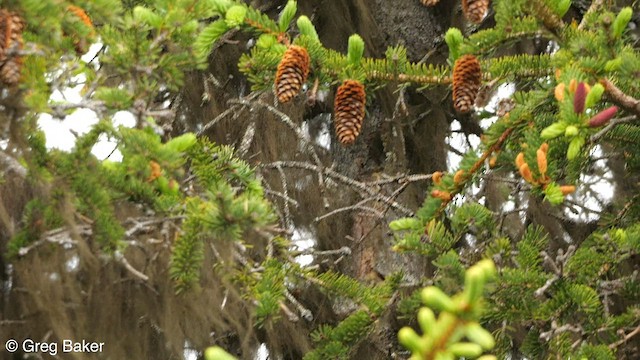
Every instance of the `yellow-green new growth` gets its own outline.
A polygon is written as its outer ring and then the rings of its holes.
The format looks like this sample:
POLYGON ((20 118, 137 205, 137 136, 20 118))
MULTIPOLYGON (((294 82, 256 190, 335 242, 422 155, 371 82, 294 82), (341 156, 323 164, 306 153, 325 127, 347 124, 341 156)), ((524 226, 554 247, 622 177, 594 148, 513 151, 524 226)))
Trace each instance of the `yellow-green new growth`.
POLYGON ((237 360, 236 358, 221 348, 217 346, 216 346, 208 348, 205 352, 205 359, 208 360, 237 360))
POLYGON ((612 29, 614 38, 619 38, 622 34, 627 26, 632 17, 633 13, 632 9, 629 7, 624 7, 617 16, 613 23, 612 29))
POLYGON ((318 35, 316 30, 314 26, 308 17, 304 15, 303 15, 298 18, 297 22, 297 26, 299 30, 301 35, 304 35, 314 39, 318 39, 318 35))
POLYGON ((445 41, 449 47, 450 59, 453 63, 460 55, 460 48, 464 40, 464 37, 461 31, 457 28, 450 28, 445 35, 445 41))
POLYGON ((282 12, 278 21, 278 25, 280 32, 284 32, 287 30, 297 11, 297 3, 293 0, 289 0, 286 5, 282 12))
MULTIPOLYGON (((464 291, 460 294, 450 297, 437 287, 431 286, 422 290, 421 295, 423 303, 440 311, 438 318, 430 307, 422 307, 418 313, 418 323, 423 334, 419 336, 412 328, 404 327, 398 332, 399 342, 412 352, 411 359, 435 359, 478 358, 484 351, 492 349, 495 345, 494 337, 477 322, 480 316, 480 307, 485 283, 494 277, 497 271, 493 262, 487 259, 479 262, 466 271, 464 291)), ((491 357, 482 357, 486 360, 495 359, 491 357)))
POLYGON ((362 58, 364 52, 365 44, 362 38, 358 34, 354 34, 349 37, 348 44, 348 53, 347 55, 349 64, 354 66, 358 66, 362 58))

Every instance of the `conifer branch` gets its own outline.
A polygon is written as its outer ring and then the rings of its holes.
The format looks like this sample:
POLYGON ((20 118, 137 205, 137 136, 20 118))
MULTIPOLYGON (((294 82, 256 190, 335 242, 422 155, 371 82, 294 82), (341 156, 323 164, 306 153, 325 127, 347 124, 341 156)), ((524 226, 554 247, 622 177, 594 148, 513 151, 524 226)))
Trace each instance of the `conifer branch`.
POLYGON ((606 93, 610 96, 612 101, 623 108, 627 110, 636 114, 636 116, 640 116, 640 100, 634 98, 626 94, 614 85, 612 82, 605 78, 604 78, 599 81, 605 88, 606 93))

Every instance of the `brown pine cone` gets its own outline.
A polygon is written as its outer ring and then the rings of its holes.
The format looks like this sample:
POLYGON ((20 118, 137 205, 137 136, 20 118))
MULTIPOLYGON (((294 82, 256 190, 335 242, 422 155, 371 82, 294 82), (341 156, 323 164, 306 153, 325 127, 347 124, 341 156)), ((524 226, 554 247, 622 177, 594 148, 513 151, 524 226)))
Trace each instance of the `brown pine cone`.
POLYGON ((480 23, 485 16, 489 7, 490 0, 462 0, 462 6, 463 12, 466 18, 470 21, 474 23, 480 23))
POLYGON ((476 57, 472 55, 465 55, 456 60, 453 71, 453 96, 454 108, 461 113, 467 113, 472 109, 481 84, 482 73, 481 72, 480 65, 476 57))
POLYGON ((344 145, 348 145, 353 144, 360 133, 365 113, 366 94, 364 86, 358 80, 345 80, 342 85, 338 88, 335 98, 334 107, 334 120, 337 136, 340 142, 344 145))
POLYGON ((20 50, 23 46, 22 33, 25 24, 23 20, 18 14, 5 9, 0 9, 0 81, 11 86, 17 84, 20 78, 20 70, 22 65, 22 61, 21 57, 15 55, 9 56, 8 53, 11 49, 16 49, 20 50))
POLYGON ((286 51, 278 66, 275 81, 276 92, 279 102, 284 103, 289 101, 298 94, 303 84, 306 82, 309 71, 310 59, 307 50, 303 47, 292 45, 286 51))
POLYGON ((434 6, 440 1, 438 0, 421 0, 422 4, 426 6, 434 6))

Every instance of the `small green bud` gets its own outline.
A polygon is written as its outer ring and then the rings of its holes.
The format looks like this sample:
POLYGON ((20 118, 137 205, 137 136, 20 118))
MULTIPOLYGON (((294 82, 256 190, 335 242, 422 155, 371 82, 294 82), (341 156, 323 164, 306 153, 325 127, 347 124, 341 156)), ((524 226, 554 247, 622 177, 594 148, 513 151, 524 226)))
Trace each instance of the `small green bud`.
POLYGON ((452 312, 456 312, 456 307, 454 301, 440 289, 434 286, 429 286, 422 290, 421 295, 423 303, 438 310, 452 312))
POLYGON ((161 193, 165 195, 169 195, 173 193, 173 192, 170 186, 169 180, 164 176, 161 176, 156 179, 156 186, 160 192, 161 193))
POLYGON ((236 358, 221 348, 217 346, 207 348, 205 352, 205 359, 208 360, 237 360, 236 358))
POLYGON ((447 349, 454 355, 460 357, 471 358, 475 358, 481 355, 483 351, 482 347, 475 343, 461 342, 459 343, 451 344, 447 349))
POLYGON ((481 298, 484 285, 485 281, 485 275, 481 267, 473 266, 466 271, 465 282, 465 286, 463 294, 465 299, 468 304, 472 304, 477 301, 481 298))
POLYGON ((564 200, 564 196, 559 186, 554 182, 548 184, 546 188, 544 189, 545 197, 546 200, 553 205, 557 205, 562 203, 564 200))
POLYGON ((567 152, 567 158, 568 160, 572 160, 577 157, 580 152, 581 149, 585 142, 585 139, 582 137, 574 137, 570 143, 567 152))
POLYGON ((615 58, 606 62, 605 65, 605 70, 610 72, 613 71, 619 70, 622 65, 623 61, 621 58, 617 57, 618 58, 615 58))
POLYGON ((569 9, 571 5, 571 0, 559 0, 556 6, 557 13, 559 17, 563 17, 567 12, 569 9))
POLYGON ((314 26, 308 17, 304 15, 303 15, 298 18, 297 22, 297 26, 301 34, 316 39, 318 39, 318 35, 316 30, 314 26))
POLYGON ((280 16, 278 23, 279 29, 281 32, 285 32, 289 26, 290 23, 293 19, 297 11, 297 3, 293 0, 289 0, 285 6, 280 16))
POLYGON ((624 7, 617 16, 613 23, 612 29, 614 38, 620 37, 624 31, 632 17, 633 13, 631 7, 624 7))
POLYGON ((450 28, 445 35, 445 40, 449 48, 450 55, 452 61, 456 59, 460 56, 460 47, 464 40, 464 36, 458 28, 450 28))
POLYGON ((555 138, 559 136, 564 133, 566 128, 567 128, 567 124, 562 122, 557 122, 553 124, 542 130, 541 135, 542 138, 546 140, 555 138))
POLYGON ((436 325, 436 320, 434 312, 430 308, 426 307, 421 307, 418 313, 418 322, 423 333, 427 335, 431 334, 436 325))
POLYGON ((394 231, 412 230, 421 227, 421 222, 416 218, 403 218, 392 221, 389 225, 390 229, 394 231))
POLYGON ((572 125, 570 125, 566 127, 565 132, 565 137, 573 137, 579 134, 579 130, 576 126, 572 125))
POLYGON ((436 344, 442 341, 450 341, 454 342, 460 340, 465 334, 459 331, 454 331, 454 333, 450 333, 452 328, 456 328, 456 330, 462 330, 461 328, 456 326, 456 324, 459 320, 457 316, 449 312, 443 312, 439 314, 439 316, 436 325, 431 333, 431 337, 436 344))
POLYGON ((399 330, 398 335, 399 342, 408 349, 414 353, 422 353, 426 350, 424 348, 424 344, 421 338, 412 328, 408 327, 404 327, 399 330))
POLYGON ((197 138, 195 134, 191 133, 186 133, 174 138, 169 141, 164 145, 166 149, 175 152, 183 152, 187 150, 193 146, 197 142, 197 138))
POLYGON ((102 163, 103 168, 109 172, 114 172, 118 170, 119 164, 121 164, 120 162, 116 162, 106 159, 107 160, 103 160, 102 163))
POLYGON ((601 98, 604 92, 604 86, 599 83, 596 83, 591 89, 587 95, 585 101, 585 108, 589 108, 595 105, 601 98))
POLYGON ((482 269, 486 278, 486 280, 489 280, 494 278, 497 271, 497 270, 493 261, 489 259, 484 259, 482 260, 481 260, 475 265, 474 266, 482 269))
POLYGON ((348 53, 347 55, 349 63, 355 66, 359 65, 362 58, 364 52, 365 46, 364 40, 357 34, 354 34, 349 37, 348 44, 348 53))
POLYGON ((483 349, 488 350, 492 349, 495 345, 495 341, 491 333, 482 327, 478 322, 472 322, 465 325, 465 334, 467 338, 482 347, 483 349))
POLYGON ((493 355, 484 355, 480 357, 475 360, 497 360, 497 357, 493 355))
POLYGON ((259 48, 264 49, 269 49, 276 44, 277 44, 277 39, 274 35, 268 34, 261 34, 256 42, 256 46, 259 48))
POLYGON ((136 6, 133 10, 133 16, 136 21, 144 23, 152 27, 156 28, 160 27, 163 21, 163 18, 157 14, 152 10, 142 6, 136 6))
POLYGON ((445 350, 440 352, 439 352, 434 356, 434 360, 454 360, 456 359, 455 355, 451 352, 447 350, 445 350))
POLYGON ((245 15, 246 17, 247 7, 239 5, 235 5, 228 9, 226 14, 225 19, 226 24, 230 27, 235 27, 241 25, 244 21, 245 15))

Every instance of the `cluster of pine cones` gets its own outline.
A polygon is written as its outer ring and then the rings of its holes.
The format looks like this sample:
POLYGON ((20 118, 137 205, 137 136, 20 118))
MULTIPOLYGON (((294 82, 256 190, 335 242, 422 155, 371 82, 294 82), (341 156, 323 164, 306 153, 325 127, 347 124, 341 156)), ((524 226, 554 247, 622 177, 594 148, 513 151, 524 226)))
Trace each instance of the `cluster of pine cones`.
MULTIPOLYGON (((366 95, 364 85, 356 80, 349 79, 344 81, 337 91, 334 104, 334 120, 337 137, 343 145, 353 144, 360 133, 365 114, 366 95)), ((275 81, 276 96, 281 104, 289 101, 299 93, 309 74, 310 59, 307 50, 302 47, 293 45, 288 48, 278 66, 275 81)))
MULTIPOLYGON (((462 9, 465 16, 468 20, 474 23, 480 23, 485 16, 489 7, 490 0, 462 0, 462 9)), ((440 0, 421 0, 422 4, 426 6, 435 6, 440 0)))
POLYGON ((23 20, 17 13, 4 9, 0 9, 0 82, 6 86, 14 86, 19 82, 21 73, 22 62, 22 58, 13 52, 23 49, 23 45, 22 32, 24 28, 25 24, 23 20))
MULTIPOLYGON (((357 80, 347 78, 337 90, 334 102, 334 121, 337 137, 343 145, 353 144, 360 133, 365 114, 366 93, 364 85, 357 80)), ((293 45, 288 47, 278 66, 275 81, 275 89, 278 100, 282 103, 288 102, 298 94, 307 80, 310 64, 310 58, 306 49, 299 46, 293 45)), ((481 85, 482 75, 479 61, 472 55, 464 55, 455 62, 453 73, 453 96, 454 108, 460 113, 466 113, 472 110, 481 85)), ((481 22, 487 12, 490 0, 462 0, 462 8, 466 18, 475 23, 481 22)), ((435 6, 439 0, 421 0, 425 6, 435 6)))

